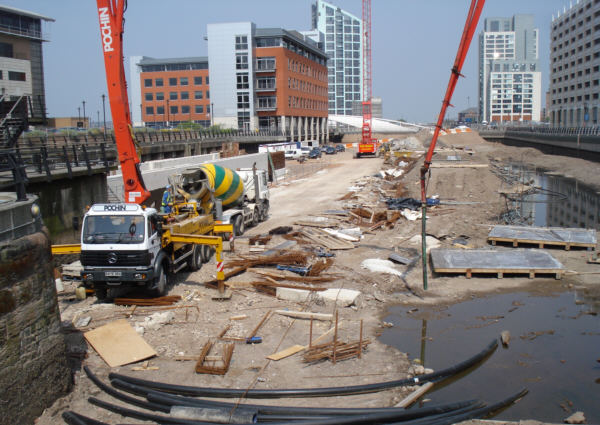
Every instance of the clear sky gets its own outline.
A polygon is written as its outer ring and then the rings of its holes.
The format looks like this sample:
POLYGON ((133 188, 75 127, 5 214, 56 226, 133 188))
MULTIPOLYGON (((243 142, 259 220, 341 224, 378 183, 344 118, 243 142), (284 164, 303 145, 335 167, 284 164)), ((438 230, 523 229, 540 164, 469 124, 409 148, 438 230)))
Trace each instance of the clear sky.
MULTIPOLYGON (((471 0, 372 0, 373 52, 373 96, 383 97, 383 116, 392 119, 402 118, 412 122, 431 122, 437 119, 471 0)), ((125 56, 142 55, 159 58, 207 55, 206 24, 219 22, 253 21, 260 27, 279 27, 287 29, 308 30, 311 24, 311 0, 129 0, 125 26, 124 49, 125 56)), ((45 27, 50 42, 44 44, 45 77, 48 112, 50 116, 77 116, 77 109, 86 101, 86 114, 95 122, 99 110, 102 119, 102 94, 107 92, 95 0, 3 0, 2 4, 49 16, 57 21, 45 27)), ((478 52, 477 39, 484 17, 509 17, 515 14, 533 14, 540 33, 539 48, 542 73, 542 93, 548 89, 550 27, 552 16, 569 4, 569 0, 487 0, 478 28, 462 71, 465 77, 459 81, 447 117, 456 117, 458 111, 477 104, 477 58, 478 52)), ((360 18, 362 9, 360 0, 329 0, 334 4, 360 18)))

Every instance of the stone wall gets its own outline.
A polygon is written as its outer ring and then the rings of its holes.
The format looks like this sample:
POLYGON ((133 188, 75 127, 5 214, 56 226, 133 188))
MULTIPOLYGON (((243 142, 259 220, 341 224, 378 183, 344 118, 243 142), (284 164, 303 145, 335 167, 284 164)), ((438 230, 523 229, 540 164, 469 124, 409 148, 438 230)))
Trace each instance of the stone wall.
POLYGON ((72 380, 66 357, 64 338, 60 331, 60 318, 54 281, 49 237, 46 228, 44 230, 0 244, 0 412, 0 424, 29 424, 57 399, 65 394, 70 388, 72 380))

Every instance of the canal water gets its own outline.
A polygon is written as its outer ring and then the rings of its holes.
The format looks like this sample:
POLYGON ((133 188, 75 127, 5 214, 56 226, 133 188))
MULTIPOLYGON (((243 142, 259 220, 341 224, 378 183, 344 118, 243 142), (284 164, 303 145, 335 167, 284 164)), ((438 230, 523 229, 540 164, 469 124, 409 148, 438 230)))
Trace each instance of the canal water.
POLYGON ((600 296, 566 291, 553 281, 538 281, 538 285, 555 286, 557 291, 548 297, 526 292, 497 295, 445 307, 392 307, 384 321, 395 324, 392 328, 386 329, 381 337, 381 341, 408 353, 410 359, 420 359, 424 366, 436 370, 448 367, 465 359, 480 351, 503 331, 508 330, 511 335, 509 348, 499 347, 483 364, 453 382, 436 386, 424 397, 430 399, 429 404, 477 398, 489 402, 500 400, 524 387, 529 389, 529 394, 516 404, 496 415, 495 419, 509 420, 530 419, 556 423, 560 423, 574 411, 583 411, 589 423, 600 423, 600 319, 597 315, 600 308, 600 296))
POLYGON ((515 165, 506 168, 507 173, 515 179, 515 181, 528 183, 540 189, 533 194, 522 197, 510 196, 513 200, 512 207, 518 209, 520 217, 524 220, 523 224, 544 227, 566 227, 595 229, 600 230, 600 194, 590 187, 574 179, 551 173, 547 173, 539 170, 533 170, 515 165))

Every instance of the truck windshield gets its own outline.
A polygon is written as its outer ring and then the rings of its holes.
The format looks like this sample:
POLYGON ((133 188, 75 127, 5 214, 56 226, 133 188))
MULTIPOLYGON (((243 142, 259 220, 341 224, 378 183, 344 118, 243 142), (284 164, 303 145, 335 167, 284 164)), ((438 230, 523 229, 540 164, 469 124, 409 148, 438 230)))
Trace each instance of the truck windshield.
POLYGON ((100 215, 96 216, 87 216, 84 222, 83 229, 83 243, 91 244, 118 243, 131 244, 143 242, 145 234, 144 216, 138 215, 100 215))

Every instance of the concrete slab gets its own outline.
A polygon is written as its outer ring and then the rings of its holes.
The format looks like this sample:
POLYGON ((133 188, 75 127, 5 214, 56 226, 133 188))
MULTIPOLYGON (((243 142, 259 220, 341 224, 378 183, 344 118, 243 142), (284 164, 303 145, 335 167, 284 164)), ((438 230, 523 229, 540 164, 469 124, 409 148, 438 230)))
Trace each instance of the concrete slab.
POLYGON ((596 231, 592 229, 568 228, 537 227, 525 226, 510 226, 498 225, 493 227, 488 235, 488 239, 494 243, 497 241, 506 242, 512 242, 515 247, 519 243, 529 243, 538 244, 541 248, 545 245, 557 245, 564 246, 568 249, 571 246, 577 246, 594 248, 597 242, 596 231))

